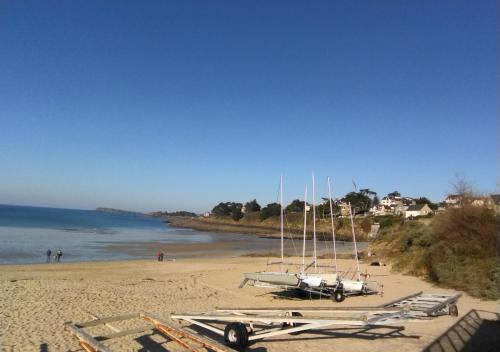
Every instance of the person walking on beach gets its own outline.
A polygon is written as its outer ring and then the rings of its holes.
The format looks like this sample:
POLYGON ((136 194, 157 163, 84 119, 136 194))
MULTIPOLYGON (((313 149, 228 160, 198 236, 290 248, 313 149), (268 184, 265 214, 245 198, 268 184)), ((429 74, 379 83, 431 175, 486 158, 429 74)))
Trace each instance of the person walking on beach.
POLYGON ((49 248, 46 252, 47 259, 46 260, 47 263, 50 263, 51 259, 51 256, 52 252, 49 248))
POLYGON ((164 253, 162 252, 160 252, 159 260, 162 262, 164 258, 164 253))
POLYGON ((161 261, 161 253, 162 255, 161 251, 158 251, 157 254, 157 260, 160 261, 161 261))
POLYGON ((62 250, 59 249, 56 254, 56 261, 59 262, 60 262, 62 255, 63 255, 62 250))

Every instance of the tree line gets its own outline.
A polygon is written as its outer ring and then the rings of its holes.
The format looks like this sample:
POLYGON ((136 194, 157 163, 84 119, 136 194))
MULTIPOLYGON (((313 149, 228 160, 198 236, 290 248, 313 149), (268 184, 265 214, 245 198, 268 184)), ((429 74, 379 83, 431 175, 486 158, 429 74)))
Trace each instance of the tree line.
MULTIPOLYGON (((239 221, 247 214, 259 212, 260 221, 271 217, 280 215, 281 208, 280 204, 275 202, 270 203, 263 207, 258 203, 256 199, 244 203, 230 202, 221 202, 212 209, 211 214, 219 216, 231 216, 232 220, 239 221)), ((340 203, 350 203, 354 214, 367 213, 371 207, 380 203, 377 193, 367 188, 357 191, 349 192, 342 198, 338 200, 332 200, 333 215, 340 215, 340 203)), ((316 213, 319 218, 330 216, 330 203, 328 198, 321 198, 320 203, 316 205, 316 213)), ((284 209, 286 213, 304 213, 305 202, 296 198, 289 204, 284 209)), ((416 204, 427 204, 434 209, 438 206, 425 197, 415 199, 416 204)), ((402 197, 399 192, 395 191, 388 194, 389 197, 402 197)), ((308 202, 307 206, 312 206, 308 202)))

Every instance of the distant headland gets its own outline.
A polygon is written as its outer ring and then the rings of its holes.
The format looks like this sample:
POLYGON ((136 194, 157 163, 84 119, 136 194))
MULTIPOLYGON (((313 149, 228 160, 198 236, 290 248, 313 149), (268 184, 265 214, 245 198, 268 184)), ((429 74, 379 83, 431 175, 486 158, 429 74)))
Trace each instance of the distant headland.
POLYGON ((101 212, 114 213, 132 215, 148 215, 140 212, 138 212, 130 211, 112 208, 106 207, 99 207, 94 210, 101 212))

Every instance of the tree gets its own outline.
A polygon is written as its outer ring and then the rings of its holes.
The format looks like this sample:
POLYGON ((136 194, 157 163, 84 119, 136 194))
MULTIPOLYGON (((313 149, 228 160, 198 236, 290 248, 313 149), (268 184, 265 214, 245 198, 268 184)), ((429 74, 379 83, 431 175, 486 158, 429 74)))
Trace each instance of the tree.
MULTIPOLYGON (((316 213, 319 218, 324 218, 328 216, 330 216, 330 202, 328 198, 322 198, 322 203, 316 206, 316 213)), ((340 208, 336 203, 336 201, 332 199, 332 204, 333 214, 335 215, 340 213, 340 208)))
POLYGON ((221 216, 225 216, 232 215, 235 210, 235 209, 239 209, 240 213, 242 208, 242 204, 241 203, 229 202, 224 202, 226 203, 221 202, 216 206, 212 209, 212 214, 221 216))
POLYGON ((375 196, 372 201, 372 206, 378 205, 380 204, 380 200, 379 200, 378 196, 375 196))
POLYGON ((397 191, 395 191, 388 194, 389 199, 390 198, 399 197, 401 197, 401 194, 397 191))
POLYGON ((437 210, 438 206, 438 205, 429 200, 429 199, 425 197, 422 197, 415 199, 415 203, 418 204, 426 204, 433 210, 437 210))
POLYGON ((271 204, 267 204, 267 206, 261 209, 260 214, 260 219, 263 220, 273 216, 279 216, 281 212, 281 208, 280 204, 276 203, 269 203, 271 204))
POLYGON ((304 201, 300 201, 299 199, 295 199, 285 208, 286 212, 291 213, 303 212, 304 210, 304 201))
POLYGON ((245 204, 245 211, 248 213, 257 212, 261 210, 261 206, 257 203, 256 199, 253 200, 246 203, 245 204))
POLYGON ((213 208, 211 212, 213 213, 211 214, 222 216, 230 215, 231 211, 231 210, 229 207, 229 202, 224 203, 222 202, 221 202, 213 208))
POLYGON ((376 198, 377 192, 373 191, 372 191, 368 188, 364 189, 360 189, 359 193, 360 193, 373 199, 375 196, 376 198))
POLYGON ((240 207, 234 207, 231 211, 231 216, 234 221, 239 221, 242 217, 243 219, 243 215, 242 208, 240 207))
POLYGON ((353 210, 353 214, 362 213, 368 211, 371 206, 372 202, 372 200, 367 196, 360 192, 349 192, 342 200, 342 201, 350 203, 353 210))

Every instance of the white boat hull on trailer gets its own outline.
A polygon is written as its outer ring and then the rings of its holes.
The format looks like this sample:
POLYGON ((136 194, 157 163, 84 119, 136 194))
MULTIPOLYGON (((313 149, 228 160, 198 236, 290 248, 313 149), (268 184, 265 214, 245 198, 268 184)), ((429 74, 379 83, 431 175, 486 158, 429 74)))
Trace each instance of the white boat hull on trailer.
POLYGON ((333 273, 328 273, 320 274, 322 273, 314 274, 307 273, 303 273, 298 276, 302 283, 303 283, 310 287, 316 287, 314 288, 325 286, 337 286, 337 274, 333 273))
POLYGON ((345 292, 362 293, 363 291, 364 286, 364 282, 360 281, 352 280, 341 280, 342 285, 345 292))
POLYGON ((296 274, 289 273, 275 272, 255 272, 251 273, 244 273, 244 281, 252 281, 256 284, 263 284, 273 286, 298 286, 299 282, 299 279, 296 274))

